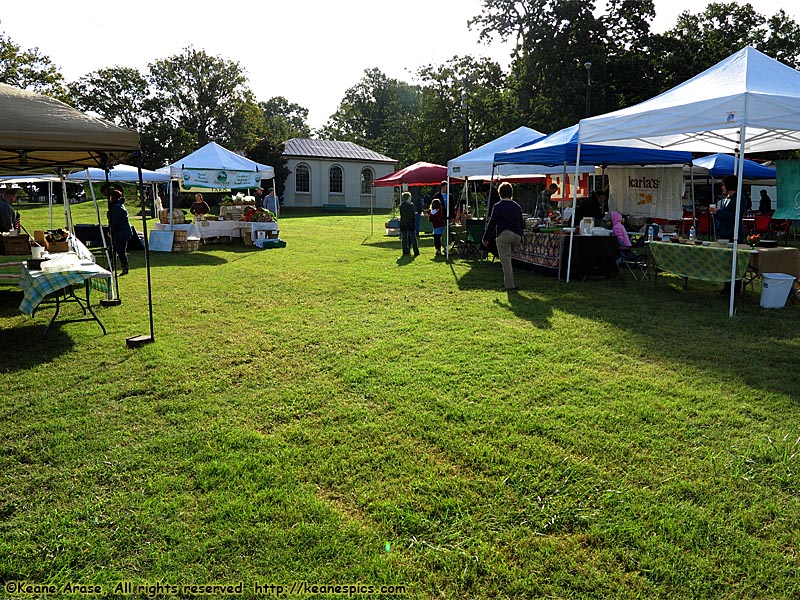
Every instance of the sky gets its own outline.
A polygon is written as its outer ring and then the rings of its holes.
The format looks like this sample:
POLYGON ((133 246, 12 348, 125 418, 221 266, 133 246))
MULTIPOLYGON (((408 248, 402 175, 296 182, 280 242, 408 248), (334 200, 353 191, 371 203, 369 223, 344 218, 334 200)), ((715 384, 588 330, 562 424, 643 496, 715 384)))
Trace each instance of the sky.
MULTIPOLYGON (((53 61, 68 82, 99 69, 117 66, 135 68, 144 73, 151 62, 181 53, 188 45, 242 66, 258 102, 280 95, 309 110, 308 122, 312 128, 320 128, 337 108, 347 89, 355 85, 367 69, 377 68, 390 77, 415 84, 415 70, 429 64, 441 64, 457 55, 486 56, 507 67, 513 44, 495 39, 489 46, 478 43, 478 32, 467 27, 468 20, 481 13, 482 0, 408 0, 390 4, 381 0, 320 0, 259 2, 251 0, 228 0, 220 5, 197 2, 138 0, 134 2, 39 0, 35 2, 4 2, 0 15, 0 31, 24 49, 36 48, 53 61)), ((682 11, 701 12, 708 3, 704 0, 655 0, 656 17, 651 30, 661 32, 674 25, 682 11)), ((755 10, 770 17, 781 8, 798 22, 798 11, 785 0, 754 0, 755 10)), ((600 11, 604 2, 596 2, 600 11)))

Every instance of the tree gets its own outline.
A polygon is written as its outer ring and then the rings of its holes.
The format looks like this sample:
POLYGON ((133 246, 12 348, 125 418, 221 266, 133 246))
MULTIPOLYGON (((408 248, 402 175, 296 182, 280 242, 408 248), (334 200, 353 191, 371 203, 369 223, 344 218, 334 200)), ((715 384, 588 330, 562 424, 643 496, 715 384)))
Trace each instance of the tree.
POLYGON ((149 81, 152 87, 152 97, 145 103, 153 119, 159 119, 162 134, 170 130, 172 142, 183 143, 190 140, 190 147, 183 150, 192 150, 213 141, 233 149, 243 149, 255 143, 259 136, 259 111, 247 86, 247 79, 238 63, 209 55, 202 51, 188 47, 181 54, 157 61, 149 65, 150 72, 149 81))
POLYGON ((418 160, 425 160, 444 164, 452 158, 504 134, 518 126, 513 101, 505 90, 505 75, 499 64, 486 58, 477 59, 467 56, 452 58, 443 65, 428 65, 418 70, 417 75, 422 82, 422 99, 417 127, 419 131, 417 136, 418 160))
POLYGON ((68 98, 63 84, 63 77, 57 68, 47 56, 41 54, 37 48, 25 50, 15 43, 2 32, 0 32, 0 82, 24 89, 30 90, 57 98, 63 101, 68 98))
POLYGON ((275 171, 275 180, 276 194, 282 197, 285 186, 285 182, 290 172, 286 165, 288 161, 283 158, 284 144, 269 137, 265 136, 260 140, 246 152, 246 156, 252 160, 264 165, 272 166, 275 171))
POLYGON ((418 88, 388 77, 376 68, 366 70, 361 80, 354 86, 348 89, 336 112, 331 117, 318 134, 322 137, 357 143, 401 161, 399 154, 404 154, 408 130, 412 125, 419 106, 420 96, 418 88))
POLYGON ((309 110, 295 103, 291 103, 284 97, 278 96, 272 98, 265 102, 260 102, 259 106, 262 112, 266 131, 271 139, 284 141, 294 138, 306 138, 311 136, 311 130, 307 123, 309 110))
POLYGON ((149 92, 147 79, 134 68, 114 67, 102 69, 88 74, 67 86, 74 105, 82 111, 93 111, 116 124, 140 131, 148 121, 144 108, 149 92))
POLYGON ((696 14, 684 12, 679 16, 676 26, 662 35, 654 37, 654 52, 659 58, 659 71, 663 90, 677 85, 719 62, 744 46, 750 45, 795 68, 800 67, 800 27, 781 10, 769 19, 756 12, 751 4, 738 5, 733 3, 710 3, 703 12, 696 14))
POLYGON ((604 23, 593 15, 594 3, 581 0, 484 0, 484 12, 469 22, 470 27, 480 27, 480 40, 487 41, 496 35, 502 38, 516 40, 508 82, 516 98, 519 118, 538 130, 551 131, 572 124, 585 115, 586 88, 584 62, 601 63, 605 53, 603 41, 606 35, 604 23))

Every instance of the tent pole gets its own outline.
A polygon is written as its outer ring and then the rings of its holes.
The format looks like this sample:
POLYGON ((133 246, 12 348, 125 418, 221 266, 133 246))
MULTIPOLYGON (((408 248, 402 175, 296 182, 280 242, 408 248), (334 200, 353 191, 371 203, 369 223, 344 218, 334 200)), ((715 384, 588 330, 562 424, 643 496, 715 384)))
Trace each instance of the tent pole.
POLYGON ((692 227, 696 227, 696 210, 695 191, 695 187, 693 173, 693 160, 690 165, 690 191, 692 207, 692 227))
POLYGON ((112 266, 111 257, 106 241, 106 237, 103 230, 102 222, 98 204, 92 180, 90 174, 88 167, 85 172, 95 210, 103 251, 108 269, 112 274, 112 278, 111 285, 107 294, 107 300, 119 299, 119 293, 116 273, 112 266))
MULTIPOLYGON (((571 226, 569 246, 569 255, 567 265, 566 283, 570 282, 572 256, 573 250, 574 249, 573 242, 575 231, 575 217, 577 198, 577 181, 579 181, 580 156, 581 150, 580 137, 577 145, 576 164, 575 176, 576 178, 576 185, 573 185, 573 197, 571 221, 571 226)), ((559 274, 560 272, 560 264, 559 266, 559 274)), ((562 251, 562 258, 563 256, 563 249, 562 251)))
POLYGON ((729 305, 729 317, 734 317, 734 306, 736 283, 735 279, 737 266, 737 243, 740 226, 741 210, 743 197, 742 196, 742 184, 744 161, 746 126, 742 125, 739 132, 739 159, 737 165, 737 180, 736 201, 734 227, 732 239, 733 247, 732 257, 731 278, 729 305))
POLYGON ((567 176, 567 163, 565 160, 563 164, 562 179, 562 184, 560 192, 561 197, 560 206, 560 211, 562 215, 565 209, 565 202, 567 190, 566 184, 567 176))
POLYGON ((449 240, 450 220, 449 215, 450 193, 450 179, 448 176, 447 181, 447 187, 446 198, 444 204, 443 210, 445 211, 446 227, 445 246, 445 260, 449 262, 449 240))
POLYGON ((59 170, 59 174, 61 179, 62 193, 62 199, 64 206, 64 211, 66 226, 68 231, 72 232, 73 228, 69 200, 67 196, 66 183, 66 176, 63 170, 59 170))
POLYGON ((52 181, 48 181, 48 196, 49 218, 49 227, 51 231, 53 228, 53 185, 52 181))
POLYGON ((150 267, 148 235, 147 234, 147 208, 144 193, 144 187, 142 171, 142 159, 141 150, 137 150, 135 154, 137 158, 138 180, 138 189, 142 214, 142 225, 144 238, 145 265, 146 269, 149 319, 150 332, 149 336, 145 335, 134 336, 126 339, 126 345, 130 348, 138 347, 155 341, 154 336, 154 326, 152 296, 152 289, 150 267))

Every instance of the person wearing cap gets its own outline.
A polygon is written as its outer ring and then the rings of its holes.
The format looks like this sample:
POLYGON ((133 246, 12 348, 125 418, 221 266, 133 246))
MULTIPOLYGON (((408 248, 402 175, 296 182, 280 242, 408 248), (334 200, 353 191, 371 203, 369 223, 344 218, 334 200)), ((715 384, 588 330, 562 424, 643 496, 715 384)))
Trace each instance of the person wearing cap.
POLYGON ((121 269, 121 275, 128 275, 128 268, 127 245, 132 233, 127 210, 124 204, 124 198, 122 193, 119 189, 114 189, 109 192, 108 211, 107 217, 109 224, 109 230, 111 238, 113 250, 119 258, 121 269))
POLYGON ((3 195, 0 201, 0 232, 8 232, 18 229, 18 213, 11 207, 16 200, 17 188, 3 188, 3 195))

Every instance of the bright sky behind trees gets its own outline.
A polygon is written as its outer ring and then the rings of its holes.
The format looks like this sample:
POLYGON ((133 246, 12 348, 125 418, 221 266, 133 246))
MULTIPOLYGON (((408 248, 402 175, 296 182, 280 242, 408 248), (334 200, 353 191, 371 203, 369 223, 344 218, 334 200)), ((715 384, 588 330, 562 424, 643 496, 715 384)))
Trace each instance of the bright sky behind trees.
MULTIPOLYGON (((245 71, 257 100, 265 101, 278 95, 309 109, 309 125, 319 128, 336 109, 346 90, 361 78, 365 69, 376 67, 389 76, 414 84, 414 71, 428 63, 441 64, 456 55, 488 56, 507 68, 512 44, 495 40, 491 46, 479 45, 477 32, 468 30, 466 22, 481 12, 481 0, 450 2, 410 0, 395 5, 359 0, 254 3, 243 0, 231 0, 212 9, 211 5, 145 0, 130 3, 84 0, 78 3, 64 3, 58 0, 41 0, 37 3, 5 2, 0 17, 0 30, 24 49, 36 47, 57 65, 68 82, 101 68, 123 66, 145 71, 148 63, 178 54, 188 45, 239 63, 245 71)), ((681 11, 702 12, 706 3, 687 0, 655 0, 657 16, 652 31, 660 32, 672 27, 681 11)), ((782 8, 797 21, 799 12, 785 0, 759 0, 753 4, 757 12, 770 16, 782 8)))

